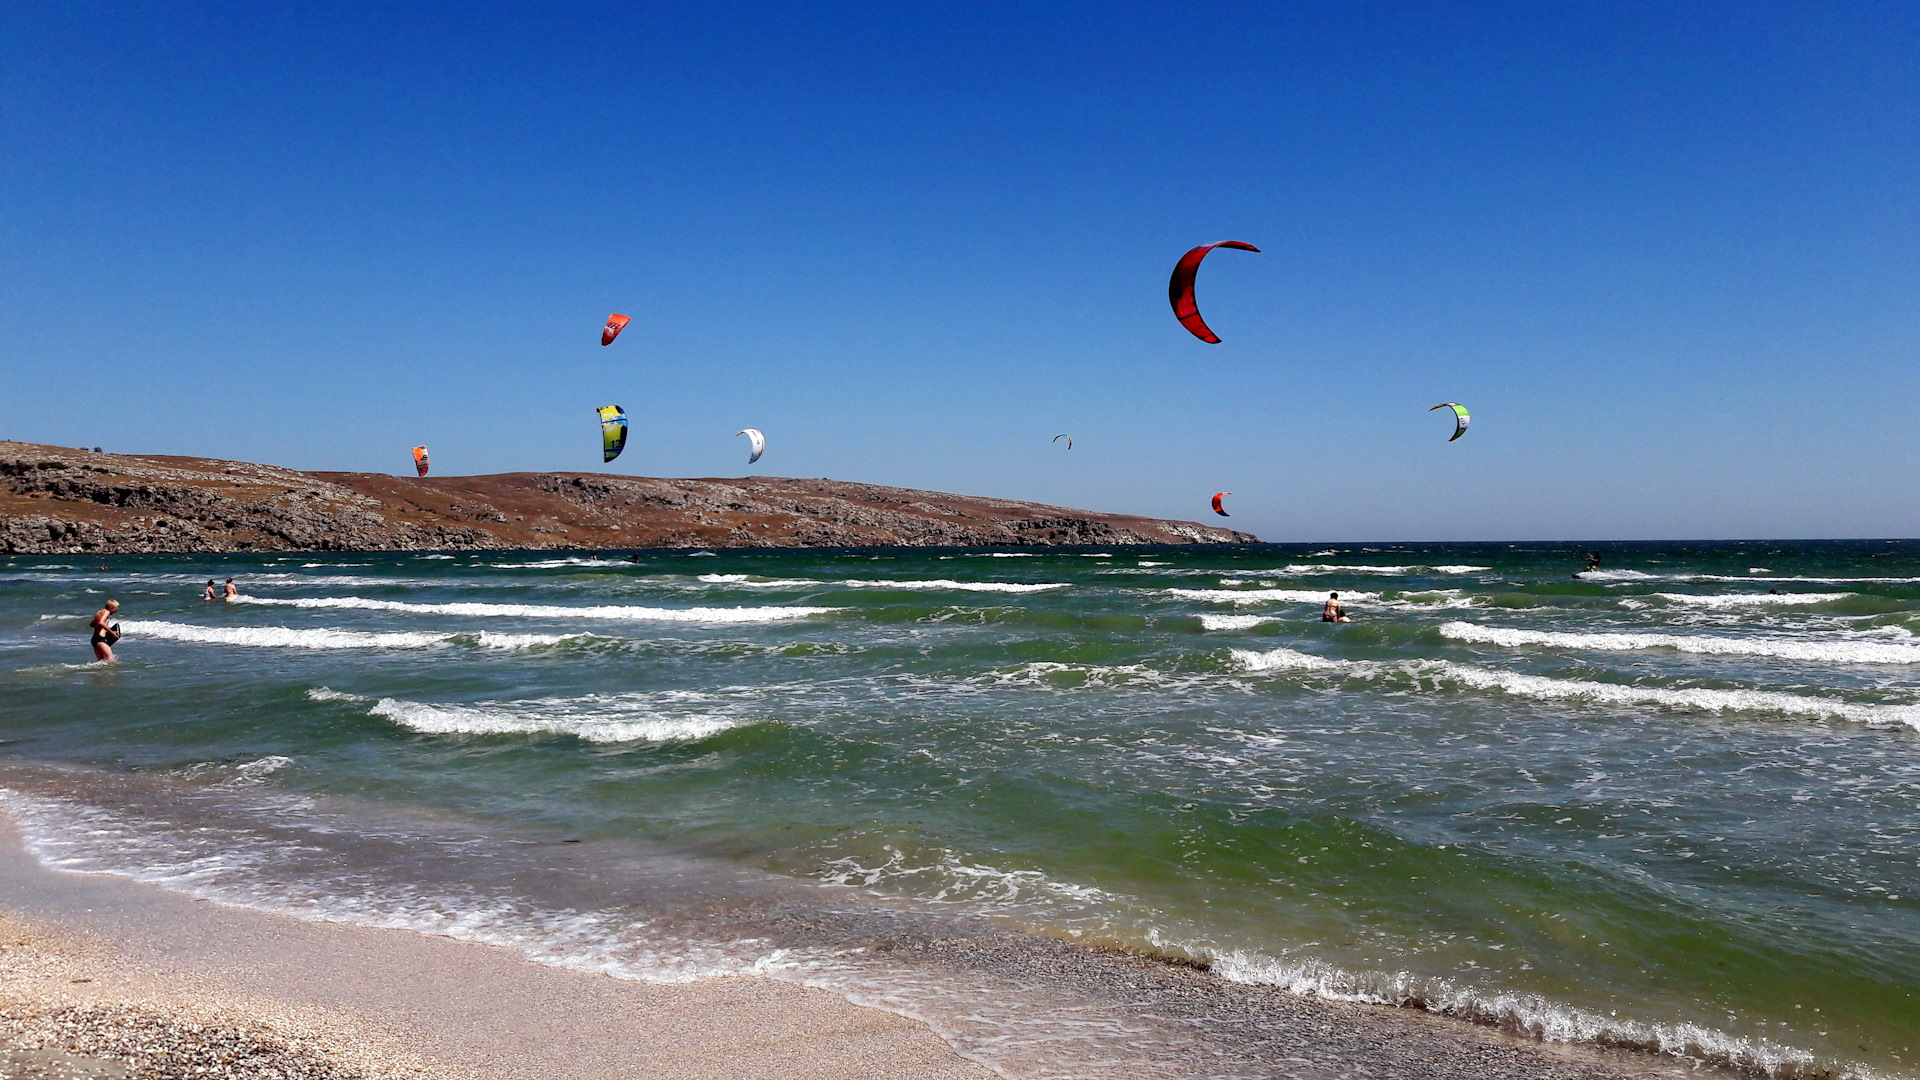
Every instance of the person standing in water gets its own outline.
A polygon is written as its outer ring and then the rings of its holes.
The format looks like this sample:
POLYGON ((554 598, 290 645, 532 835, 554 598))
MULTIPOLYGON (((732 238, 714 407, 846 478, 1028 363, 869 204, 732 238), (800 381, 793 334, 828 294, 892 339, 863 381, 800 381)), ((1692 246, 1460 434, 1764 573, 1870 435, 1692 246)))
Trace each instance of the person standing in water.
POLYGON ((224 588, 224 594, 223 599, 229 601, 233 600, 239 595, 234 578, 230 577, 226 580, 224 588))
POLYGON ((1337 592, 1332 592, 1323 608, 1322 621, 1330 623, 1344 623, 1352 621, 1344 611, 1344 607, 1339 601, 1337 592))
POLYGON ((96 660, 102 662, 116 662, 112 647, 120 637, 118 626, 110 625, 108 620, 116 614, 120 606, 119 601, 109 599, 104 606, 94 614, 90 623, 91 636, 90 641, 96 660))
POLYGON ((206 601, 215 601, 220 599, 215 580, 209 579, 203 591, 203 595, 202 599, 206 601))

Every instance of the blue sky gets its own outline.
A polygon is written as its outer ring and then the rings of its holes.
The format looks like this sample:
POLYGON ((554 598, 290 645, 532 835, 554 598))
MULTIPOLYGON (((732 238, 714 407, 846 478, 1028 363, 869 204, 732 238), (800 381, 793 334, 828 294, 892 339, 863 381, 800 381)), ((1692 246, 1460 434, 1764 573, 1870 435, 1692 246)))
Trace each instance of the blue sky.
POLYGON ((764 473, 871 481, 1198 519, 1213 490, 1233 489, 1234 524, 1276 540, 1920 535, 1920 169, 1920 8, 1897 4, 967 5, 962 6, 65 4, 0 6, 0 437, 266 461, 304 468, 407 472, 410 445, 429 444, 438 473, 600 469, 592 408, 614 401, 635 417, 634 437, 613 471, 652 475, 744 475, 746 425, 768 433, 764 473), (1171 265, 1188 246, 1232 237, 1264 249, 1214 255, 1200 274, 1201 307, 1224 344, 1203 345, 1173 321, 1164 290, 1171 265), (1474 429, 1450 445, 1444 399, 1471 405, 1474 429), (597 345, 609 311, 635 318, 613 348, 597 345))

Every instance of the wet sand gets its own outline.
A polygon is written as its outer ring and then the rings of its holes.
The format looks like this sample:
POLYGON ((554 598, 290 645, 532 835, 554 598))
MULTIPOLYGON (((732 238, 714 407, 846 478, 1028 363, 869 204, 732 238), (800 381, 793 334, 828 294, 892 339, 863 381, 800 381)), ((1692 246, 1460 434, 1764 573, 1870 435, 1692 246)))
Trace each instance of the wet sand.
MULTIPOLYGON (((867 1077, 985 1080, 996 1073, 962 1057, 923 1023, 821 990, 765 978, 733 977, 662 986, 532 963, 515 951, 415 933, 298 919, 207 902, 116 876, 49 871, 24 851, 11 825, 0 824, 0 1076, 99 1078, 278 1075, 289 1080, 526 1078, 867 1077), (195 1071, 194 1062, 224 1060, 230 1067, 195 1071)), ((1181 1063, 1201 1075, 1592 1080, 1681 1075, 1685 1064, 1647 1055, 1553 1046, 1421 1012, 1332 1002, 1228 983, 1191 968, 1040 939, 921 942, 922 963, 962 981, 1004 966, 1019 979, 1106 986, 1115 1008, 1192 1031, 1199 1060, 1181 1063)))
MULTIPOLYGON (((341 1077, 549 1078, 892 1077, 932 1080, 984 1080, 995 1074, 962 1058, 922 1024, 821 991, 765 979, 731 977, 675 986, 631 982, 533 964, 512 951, 402 931, 317 923, 209 903, 120 878, 48 871, 27 855, 10 827, 0 834, 0 1027, 12 1051, 54 1025, 31 1020, 52 1010, 103 1008, 107 1025, 128 1028, 154 1018, 247 1030, 259 1040, 315 1048, 342 1066, 341 1077)), ((184 1075, 156 1069, 131 1073, 48 1072, 44 1075, 184 1075)))

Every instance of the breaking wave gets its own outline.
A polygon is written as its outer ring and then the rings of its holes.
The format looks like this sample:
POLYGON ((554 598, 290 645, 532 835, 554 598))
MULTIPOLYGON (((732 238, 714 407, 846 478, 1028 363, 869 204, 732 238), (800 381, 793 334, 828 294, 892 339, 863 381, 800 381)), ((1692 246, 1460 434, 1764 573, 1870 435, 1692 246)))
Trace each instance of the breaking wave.
POLYGON ((1040 592, 1071 587, 1066 583, 965 582, 948 579, 912 580, 849 579, 839 580, 775 578, 758 580, 746 574, 702 574, 697 580, 710 584, 723 584, 749 588, 830 588, 885 589, 920 591, 959 591, 1019 594, 1040 592))
POLYGON ((1661 592, 1653 595, 1669 603, 1718 609, 1752 606, 1787 605, 1807 605, 1833 602, 1859 595, 1851 592, 1832 593, 1746 594, 1686 594, 1661 592))
POLYGON ((1439 632, 1453 640, 1506 647, 1539 646, 1606 651, 1629 651, 1645 649, 1668 649, 1702 655, 1757 656, 1808 662, 1843 664, 1920 664, 1920 645, 1888 642, 1850 641, 1820 641, 1766 637, 1742 638, 1654 633, 1617 633, 1538 631, 1484 626, 1456 621, 1443 624, 1439 632))
POLYGON ((591 695, 580 697, 445 704, 381 698, 367 712, 415 731, 431 734, 488 735, 513 734, 563 734, 598 743, 696 741, 742 725, 745 721, 735 717, 702 712, 674 712, 667 708, 681 698, 694 705, 709 703, 712 696, 691 692, 672 692, 655 695, 591 695))
POLYGON ((1603 705, 1638 705, 1698 712, 1771 714, 1812 719, 1841 720, 1874 727, 1904 726, 1920 731, 1920 705, 1872 704, 1780 692, 1748 689, 1669 688, 1547 677, 1439 660, 1359 661, 1331 659, 1284 648, 1260 651, 1235 649, 1230 655, 1234 665, 1251 672, 1338 671, 1379 679, 1410 679, 1417 685, 1427 681, 1436 689, 1447 688, 1498 692, 1534 700, 1587 702, 1603 705))
MULTIPOLYGON (((1416 1008, 1485 1025, 1544 1042, 1597 1045, 1658 1053, 1781 1078, 1835 1076, 1834 1063, 1821 1062, 1812 1052, 1760 1038, 1741 1037, 1699 1024, 1646 1022, 1605 1015, 1530 993, 1485 990, 1448 979, 1402 972, 1354 972, 1314 959, 1282 958, 1230 950, 1212 959, 1211 971, 1222 979, 1245 984, 1276 986, 1296 994, 1350 1002, 1416 1008)), ((1842 1066, 1838 1075, 1863 1077, 1871 1074, 1842 1066)))
POLYGON ((750 623, 784 621, 833 612, 835 608, 791 606, 769 607, 701 607, 680 609, 625 605, 575 606, 462 602, 422 604, 354 597, 324 597, 291 599, 240 597, 243 603, 321 609, 349 609, 476 617, 508 617, 626 621, 724 623, 750 623))
POLYGON ((500 634, 481 631, 456 633, 354 631, 326 628, 253 627, 208 627, 162 621, 144 621, 123 623, 123 629, 130 638, 146 637, 183 642, 281 648, 328 649, 418 649, 453 643, 471 643, 483 648, 514 649, 549 645, 593 635, 500 634))

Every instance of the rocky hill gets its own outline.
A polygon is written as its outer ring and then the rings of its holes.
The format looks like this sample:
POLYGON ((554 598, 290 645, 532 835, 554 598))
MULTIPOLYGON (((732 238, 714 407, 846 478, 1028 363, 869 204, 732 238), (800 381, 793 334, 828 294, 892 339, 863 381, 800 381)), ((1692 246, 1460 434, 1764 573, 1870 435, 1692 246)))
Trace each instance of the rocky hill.
POLYGON ((1122 545, 1256 542, 1251 534, 1206 525, 839 481, 758 477, 742 479, 663 479, 580 473, 530 473, 418 478, 365 473, 307 472, 218 459, 114 454, 0 440, 0 548, 11 554, 87 553, 512 549, 602 549, 709 547, 1122 545))

